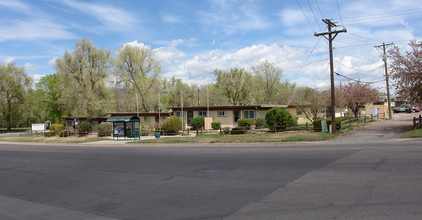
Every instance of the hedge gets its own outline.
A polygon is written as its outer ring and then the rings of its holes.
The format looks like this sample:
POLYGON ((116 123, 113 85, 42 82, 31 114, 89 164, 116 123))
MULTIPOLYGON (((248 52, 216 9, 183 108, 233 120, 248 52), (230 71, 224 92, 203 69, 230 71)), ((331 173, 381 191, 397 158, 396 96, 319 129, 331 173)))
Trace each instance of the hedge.
POLYGON ((252 119, 238 119, 237 121, 237 125, 241 127, 245 127, 248 131, 250 128, 253 124, 254 120, 252 119))
POLYGON ((212 121, 211 126, 214 130, 218 130, 221 126, 221 122, 213 122, 212 121))

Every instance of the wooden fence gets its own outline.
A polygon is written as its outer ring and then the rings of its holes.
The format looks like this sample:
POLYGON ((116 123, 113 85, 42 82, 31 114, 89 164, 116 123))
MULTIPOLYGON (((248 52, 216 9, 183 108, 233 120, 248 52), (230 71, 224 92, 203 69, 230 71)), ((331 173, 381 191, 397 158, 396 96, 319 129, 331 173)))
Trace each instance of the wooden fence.
POLYGON ((414 117, 413 120, 413 129, 417 129, 415 128, 419 125, 420 127, 422 123, 422 118, 420 114, 419 117, 414 117))

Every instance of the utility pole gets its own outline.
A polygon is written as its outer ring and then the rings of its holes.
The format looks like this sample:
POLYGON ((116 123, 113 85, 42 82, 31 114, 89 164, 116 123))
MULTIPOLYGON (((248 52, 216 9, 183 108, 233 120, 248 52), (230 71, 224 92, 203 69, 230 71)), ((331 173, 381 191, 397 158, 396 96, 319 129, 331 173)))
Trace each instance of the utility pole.
POLYGON ((337 25, 330 20, 332 19, 323 19, 322 21, 327 24, 328 30, 328 32, 319 33, 315 33, 314 36, 318 37, 320 36, 324 36, 329 42, 329 46, 330 66, 330 70, 331 90, 331 120, 332 130, 333 134, 336 130, 335 113, 335 93, 334 76, 333 55, 332 46, 332 42, 338 34, 339 33, 343 32, 347 32, 347 31, 344 27, 343 30, 332 30, 333 27, 337 27, 337 25))
POLYGON ((390 46, 388 45, 393 45, 393 43, 385 44, 385 42, 384 41, 382 45, 377 45, 373 47, 377 48, 381 48, 382 46, 383 52, 383 58, 382 58, 384 62, 385 75, 386 79, 387 97, 388 111, 389 116, 389 120, 392 120, 391 107, 390 97, 389 84, 389 77, 388 73, 387 64, 386 47, 390 46))

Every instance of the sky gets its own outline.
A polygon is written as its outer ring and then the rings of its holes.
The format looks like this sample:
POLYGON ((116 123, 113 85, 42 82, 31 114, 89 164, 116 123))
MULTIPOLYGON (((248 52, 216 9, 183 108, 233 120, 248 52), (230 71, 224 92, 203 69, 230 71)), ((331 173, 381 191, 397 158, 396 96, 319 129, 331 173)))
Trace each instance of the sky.
POLYGON ((88 37, 97 48, 108 49, 113 53, 126 44, 152 47, 162 67, 161 76, 165 78, 175 77, 182 79, 185 83, 201 85, 215 82, 214 70, 219 69, 228 71, 232 68, 243 68, 248 71, 262 61, 267 60, 283 70, 282 81, 290 81, 302 86, 324 89, 330 86, 328 42, 324 37, 315 37, 314 33, 327 32, 327 26, 321 19, 330 19, 337 24, 336 30, 346 29, 347 33, 339 33, 333 41, 334 53, 334 70, 342 76, 335 76, 335 83, 347 83, 349 79, 373 83, 373 87, 385 92, 384 71, 382 57, 382 50, 373 46, 384 43, 393 43, 403 51, 408 50, 407 44, 412 40, 422 40, 422 0, 224 0, 156 0, 152 1, 138 0, 0 0, 0 63, 4 64, 14 62, 19 66, 24 66, 26 71, 36 82, 43 76, 55 73, 54 64, 56 58, 64 55, 65 51, 72 51, 79 40, 88 37))

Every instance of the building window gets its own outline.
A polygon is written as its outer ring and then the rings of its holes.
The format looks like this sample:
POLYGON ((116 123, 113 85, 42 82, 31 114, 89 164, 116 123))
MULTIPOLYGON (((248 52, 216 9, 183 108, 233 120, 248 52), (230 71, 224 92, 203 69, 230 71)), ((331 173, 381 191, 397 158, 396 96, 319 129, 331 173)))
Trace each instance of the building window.
POLYGON ((255 110, 244 110, 243 113, 244 114, 243 117, 245 119, 255 119, 255 110))
POLYGON ((199 117, 207 117, 207 111, 199 111, 198 113, 199 117))
POLYGON ((74 121, 70 120, 65 121, 67 122, 67 127, 72 127, 73 126, 73 122, 74 121))
POLYGON ((184 118, 182 112, 181 111, 177 111, 175 112, 177 117, 184 118))
POLYGON ((226 111, 218 111, 218 117, 226 117, 227 116, 226 111))
POLYGON ((320 112, 325 114, 326 113, 326 109, 325 108, 321 108, 323 109, 320 109, 320 112))
POLYGON ((297 109, 296 111, 296 115, 299 115, 297 116, 302 115, 302 109, 297 109))

